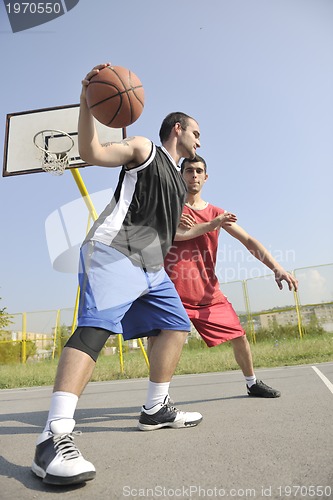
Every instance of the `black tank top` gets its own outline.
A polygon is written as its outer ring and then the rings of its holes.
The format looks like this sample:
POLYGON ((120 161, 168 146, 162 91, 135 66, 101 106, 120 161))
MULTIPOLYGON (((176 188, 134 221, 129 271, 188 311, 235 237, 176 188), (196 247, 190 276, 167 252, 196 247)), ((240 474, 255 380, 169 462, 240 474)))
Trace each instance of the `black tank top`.
POLYGON ((150 156, 143 164, 129 170, 122 168, 113 198, 96 221, 87 236, 85 242, 89 240, 99 241, 116 249, 127 256, 135 263, 147 269, 156 269, 162 267, 164 259, 173 241, 185 201, 186 187, 179 169, 163 149, 152 144, 150 156))

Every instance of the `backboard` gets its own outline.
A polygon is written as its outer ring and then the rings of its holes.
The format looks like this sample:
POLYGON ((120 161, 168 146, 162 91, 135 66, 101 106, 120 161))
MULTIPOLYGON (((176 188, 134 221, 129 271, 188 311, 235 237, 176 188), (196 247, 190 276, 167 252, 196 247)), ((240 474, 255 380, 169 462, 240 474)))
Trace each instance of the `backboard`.
MULTIPOLYGON (((79 105, 77 104, 58 107, 39 109, 18 113, 8 114, 6 120, 6 125, 4 149, 3 176, 9 176, 41 172, 43 171, 41 164, 41 153, 34 144, 33 139, 37 133, 43 130, 53 130, 62 131, 69 135, 73 140, 74 144, 69 154, 69 164, 68 168, 79 168, 89 166, 80 157, 78 150, 78 127, 79 105)), ((114 129, 103 125, 94 119, 98 135, 101 143, 114 142, 118 142, 126 137, 126 129, 114 129)), ((52 134, 47 133, 43 139, 45 149, 61 149, 61 145, 64 140, 64 136, 60 133, 52 134)))

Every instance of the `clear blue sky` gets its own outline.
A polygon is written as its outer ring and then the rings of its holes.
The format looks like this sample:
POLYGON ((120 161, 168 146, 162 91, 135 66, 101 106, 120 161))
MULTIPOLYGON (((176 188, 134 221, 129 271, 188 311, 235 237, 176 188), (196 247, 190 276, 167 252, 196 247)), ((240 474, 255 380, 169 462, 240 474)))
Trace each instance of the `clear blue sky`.
MULTIPOLYGON (((79 102, 81 78, 96 64, 107 61, 130 68, 141 77, 146 93, 146 106, 140 119, 128 129, 128 135, 144 135, 157 142, 160 123, 168 112, 179 110, 194 116, 200 123, 202 142, 200 153, 207 159, 210 178, 204 190, 204 199, 238 214, 238 223, 264 244, 287 269, 331 263, 333 259, 332 205, 333 125, 333 2, 329 0, 199 0, 140 1, 80 0, 77 6, 65 15, 39 27, 13 35, 2 3, 0 3, 0 57, 2 72, 0 119, 0 142, 4 140, 6 114, 79 102)), ((62 273, 53 269, 48 252, 45 223, 53 212, 79 198, 79 192, 69 171, 59 178, 44 174, 0 178, 1 224, 0 305, 14 312, 70 307, 74 304, 77 282, 76 273, 62 273)), ((269 272, 264 266, 248 257, 238 242, 225 233, 221 238, 218 271, 221 281, 244 279, 269 272)), ((90 193, 115 187, 119 171, 92 167, 81 172, 90 193)), ((327 292, 332 301, 332 282, 327 292)), ((87 218, 84 206, 80 217, 87 218)))

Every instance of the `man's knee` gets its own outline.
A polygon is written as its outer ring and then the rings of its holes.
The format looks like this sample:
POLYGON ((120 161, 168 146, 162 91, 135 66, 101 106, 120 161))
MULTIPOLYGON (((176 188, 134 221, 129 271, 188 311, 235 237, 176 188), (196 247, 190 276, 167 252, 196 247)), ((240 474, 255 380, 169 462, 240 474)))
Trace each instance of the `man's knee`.
POLYGON ((246 335, 244 332, 244 334, 231 340, 232 345, 236 345, 234 346, 240 345, 244 346, 248 344, 248 340, 246 335))
POLYGON ((161 335, 163 335, 169 339, 173 343, 178 343, 178 345, 182 347, 185 343, 189 333, 189 331, 181 330, 162 330, 157 338, 161 335))
POLYGON ((68 340, 65 347, 71 347, 86 353, 96 362, 100 352, 101 351, 112 332, 100 328, 90 327, 78 327, 72 335, 68 340))

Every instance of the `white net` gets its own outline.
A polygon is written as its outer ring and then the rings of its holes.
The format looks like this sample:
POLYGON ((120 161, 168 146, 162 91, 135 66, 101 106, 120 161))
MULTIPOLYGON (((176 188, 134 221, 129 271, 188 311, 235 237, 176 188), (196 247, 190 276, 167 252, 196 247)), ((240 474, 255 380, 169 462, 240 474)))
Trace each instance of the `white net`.
POLYGON ((69 166, 69 158, 68 153, 73 148, 74 142, 72 137, 64 131, 52 130, 44 130, 39 132, 35 135, 33 140, 35 145, 40 152, 40 156, 41 166, 43 170, 54 175, 62 175, 67 167, 69 166))
POLYGON ((45 152, 41 155, 42 157, 42 169, 45 171, 54 175, 62 175, 69 164, 68 158, 68 154, 66 152, 58 153, 45 152))

